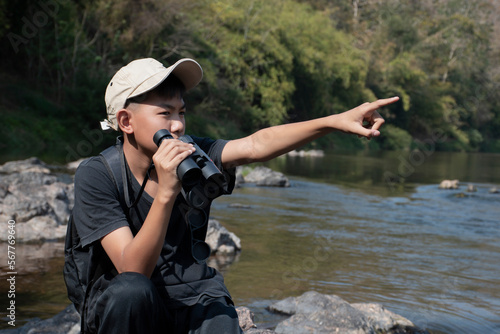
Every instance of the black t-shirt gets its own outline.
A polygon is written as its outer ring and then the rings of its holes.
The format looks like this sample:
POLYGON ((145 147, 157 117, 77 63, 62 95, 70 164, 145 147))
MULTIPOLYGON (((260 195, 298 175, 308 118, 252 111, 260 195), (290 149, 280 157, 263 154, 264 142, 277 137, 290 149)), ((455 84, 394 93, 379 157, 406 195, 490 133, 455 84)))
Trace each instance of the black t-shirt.
MULTIPOLYGON (((93 292, 106 288, 113 276, 112 264, 102 248, 100 239, 114 230, 126 226, 130 227, 134 235, 138 232, 148 213, 153 201, 152 197, 144 191, 136 205, 129 212, 120 200, 120 196, 112 177, 100 157, 93 157, 83 162, 79 167, 75 175, 75 204, 73 210, 73 219, 83 248, 88 250, 91 258, 91 266, 99 262, 106 268, 110 269, 95 281, 92 288, 93 292)), ((164 297, 166 305, 170 307, 177 307, 193 305, 203 293, 214 297, 229 296, 221 274, 204 263, 200 264, 195 261, 191 254, 191 232, 185 221, 184 215, 188 206, 181 194, 177 198, 171 217, 161 253, 151 278, 160 293, 164 297)), ((227 141, 192 137, 195 142, 211 159, 218 168, 223 172, 221 159, 222 151, 227 141)), ((141 186, 127 167, 130 193, 134 199, 138 196, 141 186)), ((234 170, 223 171, 229 185, 226 194, 231 192, 234 187, 234 170)), ((210 206, 204 209, 208 218, 210 206)))

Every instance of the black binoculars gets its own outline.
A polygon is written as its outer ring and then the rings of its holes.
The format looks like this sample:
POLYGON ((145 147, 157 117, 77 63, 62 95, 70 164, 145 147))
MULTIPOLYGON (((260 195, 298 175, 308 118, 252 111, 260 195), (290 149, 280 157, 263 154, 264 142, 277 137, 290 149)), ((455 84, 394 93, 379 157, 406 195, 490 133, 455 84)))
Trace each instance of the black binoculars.
MULTIPOLYGON (((204 263, 211 253, 210 247, 205 241, 208 222, 208 218, 204 209, 207 209, 211 201, 223 193, 227 187, 227 182, 225 177, 219 170, 208 156, 194 141, 189 135, 183 135, 177 139, 191 144, 196 148, 194 152, 180 163, 177 169, 177 175, 182 184, 182 188, 181 192, 190 208, 186 212, 184 217, 190 229, 191 235, 191 250, 194 260, 198 263, 204 263)), ((169 130, 163 129, 155 133, 153 140, 158 147, 164 139, 174 139, 169 130)))
MULTIPOLYGON (((195 150, 192 154, 181 162, 177 169, 177 175, 182 185, 182 193, 187 202, 192 206, 200 209, 206 207, 210 201, 222 194, 227 185, 226 179, 209 157, 194 141, 189 135, 183 135, 177 139, 194 146, 195 150)), ((153 140, 158 147, 164 139, 174 139, 168 130, 162 129, 155 133, 153 140)))

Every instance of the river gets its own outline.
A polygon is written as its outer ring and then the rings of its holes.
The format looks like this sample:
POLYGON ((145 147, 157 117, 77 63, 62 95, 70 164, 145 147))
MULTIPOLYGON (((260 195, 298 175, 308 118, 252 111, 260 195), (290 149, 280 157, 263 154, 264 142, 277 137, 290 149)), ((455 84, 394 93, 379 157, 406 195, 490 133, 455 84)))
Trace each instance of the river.
MULTIPOLYGON (((311 290, 338 295, 349 302, 377 302, 434 333, 500 333, 500 194, 489 193, 494 186, 500 187, 499 154, 468 154, 415 151, 410 153, 388 152, 364 154, 328 154, 322 158, 279 157, 266 165, 285 174, 291 179, 291 188, 265 188, 248 185, 235 190, 233 195, 221 198, 214 203, 212 216, 241 238, 243 250, 236 261, 223 271, 226 283, 237 305, 250 307, 256 314, 256 322, 262 326, 272 326, 279 318, 267 312, 264 308, 274 301, 311 290), (442 190, 437 187, 442 179, 459 179, 461 186, 456 190, 442 190), (476 192, 466 192, 468 183, 475 185, 476 192), (246 205, 233 207, 234 202, 246 205)), ((18 277, 19 317, 47 317, 67 305, 61 273, 62 257, 45 259, 41 270, 18 277)))

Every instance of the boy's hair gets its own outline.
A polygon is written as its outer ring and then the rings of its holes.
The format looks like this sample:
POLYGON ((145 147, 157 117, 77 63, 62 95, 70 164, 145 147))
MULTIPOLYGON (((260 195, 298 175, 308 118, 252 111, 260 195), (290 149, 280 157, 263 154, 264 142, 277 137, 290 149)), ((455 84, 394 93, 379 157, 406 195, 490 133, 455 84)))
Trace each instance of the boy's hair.
POLYGON ((162 83, 152 90, 140 95, 126 100, 125 107, 126 108, 133 103, 141 103, 147 99, 151 94, 158 94, 159 96, 169 98, 177 96, 181 98, 185 95, 186 89, 184 85, 180 79, 171 73, 162 83))

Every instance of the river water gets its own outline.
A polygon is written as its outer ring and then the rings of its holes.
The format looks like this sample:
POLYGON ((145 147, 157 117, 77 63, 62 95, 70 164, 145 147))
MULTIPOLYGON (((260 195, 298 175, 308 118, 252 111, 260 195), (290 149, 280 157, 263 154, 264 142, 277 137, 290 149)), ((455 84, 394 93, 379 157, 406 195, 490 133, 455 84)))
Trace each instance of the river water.
MULTIPOLYGON (((488 192, 495 186, 500 188, 499 155, 428 152, 401 153, 393 152, 357 155, 328 154, 322 158, 279 157, 266 165, 283 172, 291 179, 291 188, 265 188, 248 185, 235 190, 233 195, 218 199, 214 204, 212 216, 241 238, 243 250, 236 261, 223 270, 227 285, 237 306, 249 306, 256 314, 255 320, 262 327, 271 326, 281 319, 264 310, 271 302, 311 290, 337 295, 349 302, 377 302, 434 333, 500 333, 500 195, 488 192), (456 190, 442 190, 437 187, 442 179, 459 179, 461 186, 456 190), (475 185, 476 192, 466 192, 468 183, 475 185)), ((57 251, 55 256, 39 262, 40 269, 30 271, 18 277, 19 324, 31 317, 48 317, 68 305, 61 274, 62 258, 57 251)), ((3 322, 0 328, 8 328, 3 322)))

